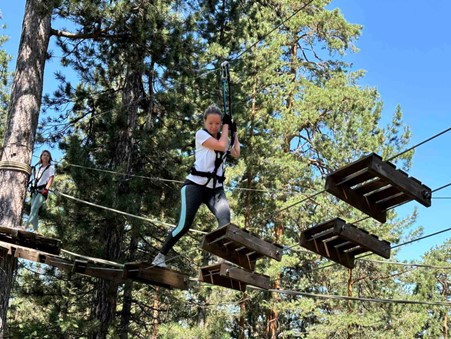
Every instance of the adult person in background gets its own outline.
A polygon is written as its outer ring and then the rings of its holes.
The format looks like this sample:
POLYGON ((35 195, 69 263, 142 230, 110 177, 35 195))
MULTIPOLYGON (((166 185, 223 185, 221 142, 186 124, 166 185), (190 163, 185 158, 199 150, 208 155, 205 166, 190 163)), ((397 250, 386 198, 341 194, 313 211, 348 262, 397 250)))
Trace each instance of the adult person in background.
POLYGON ((35 233, 38 233, 38 217, 40 209, 47 199, 50 188, 54 180, 55 173, 55 169, 52 163, 52 157, 50 151, 45 150, 41 153, 39 161, 33 172, 33 177, 30 183, 31 199, 31 208, 29 217, 25 224, 25 229, 31 226, 33 227, 28 230, 35 233))

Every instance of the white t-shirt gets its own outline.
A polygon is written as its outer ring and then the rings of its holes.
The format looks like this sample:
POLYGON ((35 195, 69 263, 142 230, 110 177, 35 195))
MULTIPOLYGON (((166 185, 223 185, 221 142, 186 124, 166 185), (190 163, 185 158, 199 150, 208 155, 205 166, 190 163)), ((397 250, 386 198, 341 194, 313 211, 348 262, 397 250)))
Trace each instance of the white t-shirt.
MULTIPOLYGON (((195 151, 195 161, 194 166, 198 171, 210 173, 214 171, 216 155, 215 151, 202 145, 208 139, 212 137, 208 132, 202 129, 196 132, 195 141, 196 150, 195 151)), ((188 174, 187 179, 192 181, 197 184, 204 186, 208 179, 209 178, 188 174)), ((223 164, 221 164, 216 173, 218 176, 222 176, 224 171, 223 168, 223 164)), ((208 183, 207 187, 213 188, 213 177, 208 183)), ((217 181, 216 187, 220 187, 223 185, 217 181)))
POLYGON ((50 165, 45 171, 46 166, 42 166, 38 169, 37 170, 35 174, 35 179, 39 178, 39 180, 36 186, 46 185, 50 177, 55 175, 55 169, 53 165, 50 165))

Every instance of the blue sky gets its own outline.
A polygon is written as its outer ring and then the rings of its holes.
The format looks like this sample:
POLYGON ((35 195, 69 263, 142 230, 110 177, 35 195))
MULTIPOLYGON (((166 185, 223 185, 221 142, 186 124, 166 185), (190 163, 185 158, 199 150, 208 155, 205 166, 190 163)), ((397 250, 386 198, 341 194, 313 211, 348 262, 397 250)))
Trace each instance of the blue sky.
MULTIPOLYGON (((348 54, 344 59, 353 63, 355 69, 363 69, 367 72, 360 85, 377 88, 384 103, 383 124, 389 121, 397 105, 401 106, 406 124, 410 126, 412 137, 410 145, 414 145, 442 131, 451 126, 451 67, 447 65, 451 59, 451 46, 449 13, 451 13, 451 0, 436 0, 428 2, 416 0, 387 0, 375 1, 337 0, 330 3, 329 8, 340 8, 345 17, 349 22, 363 25, 363 32, 356 44, 360 51, 355 54, 348 54)), ((447 145, 451 145, 451 132, 441 136, 417 148, 409 174, 433 189, 440 187, 451 182, 451 153, 447 145)), ((415 226, 424 226, 424 234, 430 234, 451 227, 447 217, 451 208, 451 199, 433 199, 431 207, 427 208, 414 201, 397 208, 398 213, 403 215, 412 211, 414 207, 418 207, 419 217, 415 226)), ((0 7, 3 17, 1 23, 7 24, 8 28, 0 32, 11 37, 4 47, 15 59, 18 50, 25 0, 1 0, 0 7)), ((417 260, 426 251, 450 238, 451 231, 402 247, 399 258, 403 260, 417 260)), ((58 67, 57 62, 48 62, 46 68, 45 92, 52 91, 52 74, 58 67)), ((436 193, 435 197, 451 197, 451 188, 446 188, 436 193)))

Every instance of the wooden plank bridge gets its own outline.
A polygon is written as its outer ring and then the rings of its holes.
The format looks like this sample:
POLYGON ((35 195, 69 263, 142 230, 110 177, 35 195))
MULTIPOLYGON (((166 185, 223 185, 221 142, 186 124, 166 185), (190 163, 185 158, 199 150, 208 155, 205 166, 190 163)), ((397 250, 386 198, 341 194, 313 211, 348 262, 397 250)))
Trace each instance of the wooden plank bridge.
POLYGON ((144 262, 136 262, 121 264, 97 258, 90 257, 65 251, 61 247, 61 241, 57 239, 45 237, 25 230, 0 226, 0 256, 10 255, 19 258, 56 267, 61 270, 80 274, 88 276, 110 280, 118 283, 122 283, 129 279, 143 283, 160 286, 168 288, 187 289, 189 280, 188 276, 174 270, 168 269, 163 269, 144 262), (61 252, 65 253, 69 258, 62 256, 61 252))

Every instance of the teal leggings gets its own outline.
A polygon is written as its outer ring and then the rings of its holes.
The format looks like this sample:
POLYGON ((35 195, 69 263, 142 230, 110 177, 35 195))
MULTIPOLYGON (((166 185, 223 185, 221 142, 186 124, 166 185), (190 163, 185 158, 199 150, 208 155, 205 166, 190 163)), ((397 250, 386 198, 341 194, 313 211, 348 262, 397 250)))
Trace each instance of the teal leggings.
POLYGON ((165 255, 169 252, 178 240, 185 234, 186 234, 192 225, 197 211, 202 204, 206 204, 209 209, 215 216, 218 222, 218 226, 220 227, 230 223, 230 208, 224 192, 224 189, 221 187, 214 189, 192 183, 191 181, 187 180, 181 190, 181 208, 179 222, 176 228, 170 232, 168 234, 160 252, 165 255))
POLYGON ((38 193, 33 193, 31 199, 31 209, 29 217, 26 223, 26 225, 33 224, 33 228, 36 232, 38 229, 38 216, 40 207, 42 206, 46 199, 42 194, 38 193))

